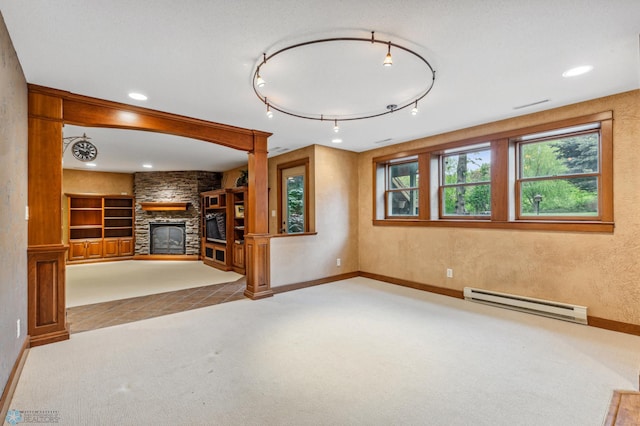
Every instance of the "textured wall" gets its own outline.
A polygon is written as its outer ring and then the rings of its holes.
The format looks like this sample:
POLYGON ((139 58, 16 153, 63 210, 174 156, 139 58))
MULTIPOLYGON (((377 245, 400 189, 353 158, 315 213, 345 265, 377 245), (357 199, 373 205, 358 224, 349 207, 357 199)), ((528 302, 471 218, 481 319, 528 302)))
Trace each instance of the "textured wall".
MULTIPOLYGON (((276 173, 278 163, 296 160, 291 156, 305 157, 313 150, 310 160, 310 173, 313 177, 314 193, 315 228, 317 235, 275 237, 271 239, 271 283, 273 287, 358 271, 358 190, 357 153, 317 145, 272 159, 269 164, 270 176, 271 197, 277 192, 276 173), (336 258, 341 258, 341 266, 336 265, 336 258)), ((270 209, 275 209, 275 200, 270 205, 270 209)))
POLYGON ((359 225, 360 253, 360 270, 458 290, 471 286, 588 306, 588 315, 640 325, 640 199, 637 195, 640 187, 640 90, 613 96, 409 142, 363 153, 359 156, 360 192, 359 225), (575 117, 613 109, 614 181, 614 202, 615 230, 613 234, 526 231, 514 230, 417 227, 384 227, 372 225, 372 158, 378 156, 415 148, 575 117), (454 269, 454 277, 448 280, 445 275, 446 268, 454 269))
POLYGON ((2 17, 0 14, 0 252, 0 395, 4 389, 12 369, 16 361, 27 334, 27 243, 28 223, 25 219, 25 207, 28 203, 27 194, 28 175, 27 170, 28 123, 27 88, 25 78, 2 17), (16 338, 16 322, 21 319, 20 338, 16 338))
POLYGON ((149 223, 186 222, 186 255, 198 255, 200 251, 200 192, 221 188, 222 173, 198 171, 176 171, 174 172, 139 172, 134 174, 134 191, 136 200, 135 217, 135 255, 149 255, 149 223), (145 202, 189 202, 187 211, 146 211, 142 210, 140 203, 145 202))
MULTIPOLYGON (((68 169, 63 169, 63 194, 69 193, 78 194, 120 195, 133 195, 133 179, 134 175, 131 173, 118 173, 87 171, 68 169)), ((62 200, 63 224, 63 241, 67 242, 68 234, 67 224, 68 222, 68 208, 66 195, 63 195, 62 200)))

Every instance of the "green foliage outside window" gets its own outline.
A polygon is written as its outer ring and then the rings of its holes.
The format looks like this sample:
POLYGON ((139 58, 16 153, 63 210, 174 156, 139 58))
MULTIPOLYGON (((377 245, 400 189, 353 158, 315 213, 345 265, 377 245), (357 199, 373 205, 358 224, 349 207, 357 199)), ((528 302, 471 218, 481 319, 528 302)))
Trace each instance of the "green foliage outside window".
POLYGON ((444 215, 458 216, 462 215, 489 216, 491 208, 491 189, 490 185, 491 175, 491 157, 489 149, 477 151, 453 154, 443 157, 444 189, 443 187, 444 209, 444 215))
POLYGON ((301 233, 305 231, 304 216, 304 179, 302 175, 290 177, 287 180, 286 197, 287 195, 287 233, 301 233))
POLYGON ((539 142, 525 143, 520 144, 520 176, 522 180, 520 191, 520 212, 524 215, 554 215, 593 216, 598 214, 598 174, 599 138, 598 133, 593 132, 585 134, 539 142))

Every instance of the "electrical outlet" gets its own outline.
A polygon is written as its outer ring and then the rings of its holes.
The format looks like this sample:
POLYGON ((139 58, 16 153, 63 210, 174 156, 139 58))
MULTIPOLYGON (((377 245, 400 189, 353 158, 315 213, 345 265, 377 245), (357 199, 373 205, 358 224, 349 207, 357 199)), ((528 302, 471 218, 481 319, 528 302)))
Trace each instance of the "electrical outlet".
POLYGON ((446 273, 447 278, 453 278, 453 270, 449 268, 447 268, 446 273))
POLYGON ((29 220, 29 207, 27 206, 25 206, 25 220, 29 220))
POLYGON ((17 331, 16 335, 17 334, 16 338, 20 338, 21 331, 20 328, 20 319, 17 319, 17 331))
POLYGON ((276 217, 276 210, 272 210, 271 214, 272 212, 272 217, 276 217))
POLYGON ((337 258, 336 262, 336 266, 341 266, 341 259, 339 258, 337 258))

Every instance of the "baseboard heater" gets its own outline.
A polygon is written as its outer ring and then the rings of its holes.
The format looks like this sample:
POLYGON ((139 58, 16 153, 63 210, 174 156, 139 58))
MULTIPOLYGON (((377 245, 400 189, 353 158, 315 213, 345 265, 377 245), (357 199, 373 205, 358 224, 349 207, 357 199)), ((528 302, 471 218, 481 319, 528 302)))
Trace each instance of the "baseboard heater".
POLYGON ((467 300, 519 311, 563 320, 583 324, 587 324, 587 307, 568 304, 502 293, 480 289, 464 287, 464 298, 467 300))

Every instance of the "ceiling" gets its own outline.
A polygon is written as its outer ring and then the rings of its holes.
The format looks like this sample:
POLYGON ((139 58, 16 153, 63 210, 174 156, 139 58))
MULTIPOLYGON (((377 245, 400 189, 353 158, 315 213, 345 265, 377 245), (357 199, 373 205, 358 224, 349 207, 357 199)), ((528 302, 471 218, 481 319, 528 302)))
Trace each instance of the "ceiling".
MULTIPOLYGON (((305 0, 251 1, 156 0, 93 2, 78 0, 0 0, 1 11, 28 82, 80 94, 272 133, 268 144, 271 156, 315 143, 358 152, 404 141, 640 88, 640 0, 494 0, 481 2, 469 0, 379 0, 359 1, 327 0, 320 3, 305 0), (406 46, 425 58, 437 72, 433 89, 420 103, 418 115, 412 116, 407 109, 375 118, 340 123, 340 144, 332 143, 334 123, 299 119, 275 111, 271 120, 265 116, 266 108, 253 91, 252 78, 262 56, 297 42, 329 37, 369 37, 372 30, 377 38, 406 46), (591 73, 564 79, 562 72, 579 65, 593 65, 591 73), (132 90, 149 96, 147 101, 134 101, 127 96, 132 90)), ((397 48, 393 50, 394 66, 384 70, 386 80, 372 80, 356 53, 345 54, 343 49, 316 48, 299 57, 296 65, 288 59, 270 70, 271 83, 289 85, 272 100, 304 112, 330 108, 333 114, 350 114, 349 108, 379 110, 400 90, 408 91, 399 98, 414 96, 429 77, 419 65, 403 71, 403 55, 397 48)), ((152 133, 65 126, 64 136, 88 135, 100 150, 94 170, 128 172, 143 170, 142 163, 153 164, 153 170, 225 170, 246 164, 246 153, 203 142, 152 133)), ((64 168, 87 168, 66 151, 64 168)), ((380 67, 387 50, 381 46, 380 67)))

